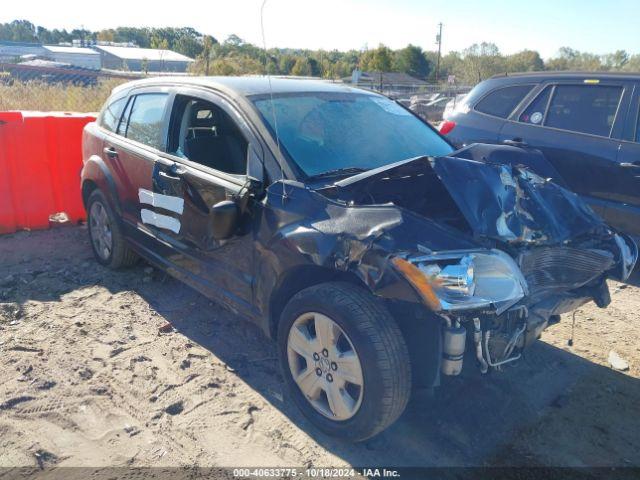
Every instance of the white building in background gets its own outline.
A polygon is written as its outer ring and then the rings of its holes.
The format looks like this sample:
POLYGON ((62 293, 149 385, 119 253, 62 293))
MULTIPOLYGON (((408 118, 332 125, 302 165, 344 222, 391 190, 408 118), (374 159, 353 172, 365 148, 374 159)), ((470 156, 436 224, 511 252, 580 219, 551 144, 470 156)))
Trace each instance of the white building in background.
POLYGON ((50 59, 56 62, 64 63, 79 67, 98 70, 102 68, 100 53, 90 48, 52 45, 45 45, 42 47, 45 51, 45 56, 50 59))
POLYGON ((147 71, 150 72, 186 72, 188 67, 194 60, 191 58, 176 52, 169 50, 131 47, 109 46, 97 44, 93 48, 101 53, 102 59, 102 67, 107 69, 120 70, 127 70, 137 72, 147 71))
POLYGON ((45 56, 45 50, 41 44, 25 42, 0 41, 0 62, 13 63, 19 61, 23 57, 28 57, 45 56))

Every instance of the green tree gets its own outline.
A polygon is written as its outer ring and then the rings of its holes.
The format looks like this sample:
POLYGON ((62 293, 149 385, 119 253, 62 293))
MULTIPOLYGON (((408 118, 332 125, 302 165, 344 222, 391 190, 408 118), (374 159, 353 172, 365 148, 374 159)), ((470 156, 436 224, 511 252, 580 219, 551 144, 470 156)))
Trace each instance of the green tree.
POLYGON ((608 70, 620 70, 624 69, 625 65, 629 62, 630 58, 629 54, 624 50, 616 50, 618 51, 608 54, 604 55, 602 59, 603 66, 608 70))
POLYGON ((524 50, 507 56, 505 60, 505 70, 509 72, 518 72, 539 71, 544 69, 544 62, 537 51, 529 50, 524 50))
POLYGON ((280 56, 279 63, 279 72, 282 74, 287 75, 291 74, 292 68, 296 62, 296 58, 291 55, 285 54, 280 56))
POLYGON ((298 57, 295 62, 291 70, 291 74, 295 76, 312 76, 312 69, 308 59, 303 57, 298 57))
POLYGON ((208 35, 204 35, 202 39, 202 50, 199 56, 196 56, 196 63, 200 62, 203 66, 203 69, 201 73, 203 73, 208 76, 210 73, 210 66, 214 43, 218 43, 214 37, 208 35))
POLYGON ((234 34, 230 34, 227 38, 224 43, 231 46, 238 47, 242 46, 245 42, 241 38, 234 34))
POLYGON ((106 30, 102 30, 97 33, 97 40, 107 42, 115 42, 115 31, 112 29, 104 29, 106 30))
POLYGON ((388 72, 392 70, 392 58, 393 54, 390 49, 382 44, 381 44, 375 49, 365 51, 360 58, 360 66, 363 71, 367 71, 388 72))
POLYGON ((429 75, 430 69, 430 64, 421 48, 410 44, 408 46, 395 52, 393 63, 393 69, 400 72, 406 73, 417 78, 424 79, 429 75))
POLYGON ((636 54, 629 57, 628 61, 626 62, 622 68, 623 71, 633 72, 640 73, 640 54, 636 54))
POLYGON ((595 71, 608 68, 603 63, 601 57, 591 53, 583 52, 567 47, 563 47, 559 49, 558 55, 547 62, 547 70, 568 70, 591 71, 595 71))
POLYGON ((32 42, 37 41, 37 31, 34 24, 26 20, 15 20, 9 23, 0 24, 0 40, 23 42, 32 42))
POLYGON ((153 49, 158 49, 165 50, 169 49, 169 43, 167 39, 160 36, 156 36, 154 35, 151 40, 150 47, 153 49))
POLYGON ((142 48, 150 48, 152 31, 148 28, 128 27, 117 27, 113 32, 113 42, 132 43, 142 48))
POLYGON ((474 83, 479 82, 487 78, 504 70, 504 65, 503 58, 500 54, 498 47, 494 44, 484 42, 480 44, 474 44, 463 51, 462 61, 458 66, 458 70, 454 73, 461 76, 465 82, 474 83))

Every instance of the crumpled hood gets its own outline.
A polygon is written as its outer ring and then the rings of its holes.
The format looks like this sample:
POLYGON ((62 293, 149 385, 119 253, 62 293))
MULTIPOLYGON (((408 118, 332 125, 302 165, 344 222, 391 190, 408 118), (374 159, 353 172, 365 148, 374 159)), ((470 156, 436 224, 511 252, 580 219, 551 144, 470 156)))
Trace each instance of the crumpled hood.
POLYGON ((432 167, 458 206, 476 235, 513 243, 560 244, 568 240, 599 232, 606 232, 607 228, 603 221, 575 194, 539 176, 524 166, 514 166, 507 164, 494 164, 454 157, 432 158, 432 167))
POLYGON ((511 147, 475 144, 443 157, 415 157, 351 176, 316 189, 320 193, 352 206, 391 204, 470 234, 477 240, 510 244, 516 251, 531 248, 549 247, 565 249, 571 247, 581 249, 606 251, 616 265, 615 277, 623 280, 628 277, 638 258, 638 247, 630 238, 615 233, 578 195, 535 173, 530 167, 555 177, 552 168, 543 169, 546 161, 541 155, 511 147), (466 224, 466 228, 458 224, 453 207, 466 224))
MULTIPOLYGON (((554 171, 540 155, 510 147, 475 144, 443 157, 418 157, 401 161, 345 178, 319 190, 324 193, 358 204, 360 198, 367 198, 361 192, 370 193, 372 187, 390 178, 415 177, 435 175, 462 214, 476 238, 484 238, 515 244, 558 245, 572 239, 595 234, 610 236, 610 229, 603 221, 579 196, 555 183, 534 173, 530 166, 555 178, 554 171)), ((424 188, 426 195, 437 186, 432 183, 418 188, 424 188)), ((445 200, 441 195, 429 200, 444 205, 445 200)), ((395 196, 407 196, 416 192, 395 191, 395 196)))

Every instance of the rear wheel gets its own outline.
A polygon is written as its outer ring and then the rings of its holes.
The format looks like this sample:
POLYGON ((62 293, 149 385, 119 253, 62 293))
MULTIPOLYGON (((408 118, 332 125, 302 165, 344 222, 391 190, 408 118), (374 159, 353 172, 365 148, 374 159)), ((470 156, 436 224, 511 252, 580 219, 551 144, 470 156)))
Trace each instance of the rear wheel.
POLYGON ((130 248, 121 232, 120 226, 102 191, 96 189, 91 193, 87 202, 87 221, 89 234, 93 251, 97 261, 103 265, 108 266, 115 269, 130 266, 137 262, 138 256, 130 248))
POLYGON ((372 437, 392 424, 403 412, 409 399, 411 387, 409 355, 402 335, 394 319, 379 300, 363 289, 349 283, 331 282, 308 288, 295 295, 285 307, 278 329, 278 343, 284 378, 296 403, 307 417, 319 428, 329 434, 357 442, 372 437))

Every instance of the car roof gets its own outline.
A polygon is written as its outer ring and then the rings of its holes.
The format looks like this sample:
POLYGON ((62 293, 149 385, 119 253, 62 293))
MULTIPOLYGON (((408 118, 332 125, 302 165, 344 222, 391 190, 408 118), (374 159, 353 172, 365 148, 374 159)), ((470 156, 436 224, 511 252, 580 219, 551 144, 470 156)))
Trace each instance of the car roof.
POLYGON ((283 77, 251 76, 234 77, 230 76, 214 76, 204 77, 189 76, 185 77, 157 77, 129 82, 116 88, 113 92, 139 87, 160 85, 183 86, 194 86, 205 87, 234 93, 245 97, 254 95, 292 93, 314 92, 367 94, 376 95, 375 93, 365 90, 351 87, 341 83, 334 83, 330 81, 301 78, 283 77))
POLYGON ((566 79, 578 78, 582 79, 587 78, 599 78, 604 79, 608 78, 613 79, 640 79, 640 73, 636 72, 629 72, 585 71, 539 71, 535 72, 504 73, 492 76, 491 79, 496 79, 513 77, 521 79, 529 78, 533 79, 548 78, 568 78, 566 79))

